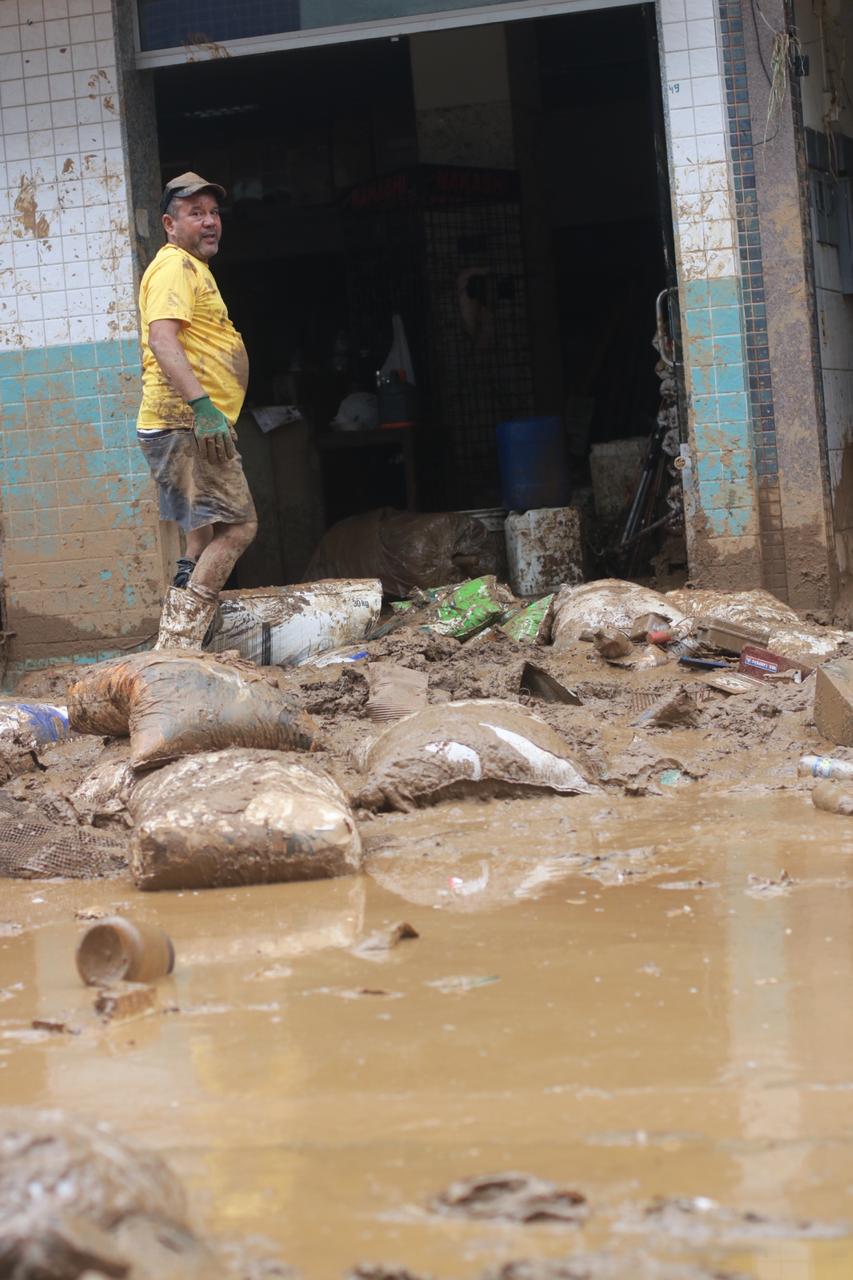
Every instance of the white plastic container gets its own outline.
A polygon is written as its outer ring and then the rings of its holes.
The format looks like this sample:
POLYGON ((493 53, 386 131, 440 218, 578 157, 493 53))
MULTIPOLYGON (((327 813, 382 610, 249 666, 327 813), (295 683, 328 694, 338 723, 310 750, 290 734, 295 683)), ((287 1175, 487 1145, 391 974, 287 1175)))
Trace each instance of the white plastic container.
POLYGON ((539 597, 557 590, 562 584, 577 585, 583 581, 583 562, 580 512, 574 506, 533 510, 522 513, 511 513, 507 518, 504 527, 510 584, 514 593, 521 597, 539 597))

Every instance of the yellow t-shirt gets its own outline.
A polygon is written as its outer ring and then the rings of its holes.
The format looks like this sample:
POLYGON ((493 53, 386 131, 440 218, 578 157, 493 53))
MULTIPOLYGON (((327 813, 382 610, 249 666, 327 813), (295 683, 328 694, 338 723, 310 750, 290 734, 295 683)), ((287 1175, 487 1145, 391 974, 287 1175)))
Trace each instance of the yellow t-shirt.
POLYGON ((248 357, 241 337, 231 321, 213 276, 207 265, 176 245, 168 244, 161 248, 142 276, 139 300, 143 349, 142 366, 143 394, 136 428, 142 432, 172 428, 193 428, 193 412, 183 398, 175 392, 156 360, 148 344, 149 325, 155 320, 172 319, 181 321, 179 337, 190 365, 205 391, 233 426, 241 411, 248 381, 248 357))

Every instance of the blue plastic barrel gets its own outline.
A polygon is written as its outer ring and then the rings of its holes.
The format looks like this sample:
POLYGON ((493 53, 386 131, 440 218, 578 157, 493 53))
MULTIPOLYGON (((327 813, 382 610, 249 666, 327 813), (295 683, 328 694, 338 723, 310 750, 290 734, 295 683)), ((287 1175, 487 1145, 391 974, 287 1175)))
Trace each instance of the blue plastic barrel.
POLYGON ((503 506, 511 512, 569 505, 570 487, 563 424, 559 416, 546 416, 515 419, 498 424, 496 433, 503 506))

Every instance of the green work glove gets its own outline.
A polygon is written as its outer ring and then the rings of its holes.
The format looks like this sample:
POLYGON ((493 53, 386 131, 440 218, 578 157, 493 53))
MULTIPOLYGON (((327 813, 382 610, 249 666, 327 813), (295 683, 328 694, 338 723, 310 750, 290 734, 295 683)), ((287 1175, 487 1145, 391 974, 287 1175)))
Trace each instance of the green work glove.
POLYGON ((194 414, 194 433, 197 447, 202 458, 211 464, 223 462, 235 458, 235 449, 228 421, 224 414, 214 405, 209 396, 205 395, 189 402, 194 414))

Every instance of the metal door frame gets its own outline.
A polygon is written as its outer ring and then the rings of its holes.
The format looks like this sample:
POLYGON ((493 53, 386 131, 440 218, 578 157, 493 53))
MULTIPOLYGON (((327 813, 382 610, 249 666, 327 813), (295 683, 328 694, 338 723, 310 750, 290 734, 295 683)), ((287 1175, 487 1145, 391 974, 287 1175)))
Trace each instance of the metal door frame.
POLYGON ((148 69, 232 57, 246 56, 291 49, 382 38, 394 40, 402 36, 430 31, 499 23, 587 11, 629 7, 642 4, 645 0, 522 0, 518 3, 495 4, 380 21, 355 23, 311 30, 242 38, 227 41, 148 51, 142 51, 136 0, 132 0, 137 68, 148 69))

